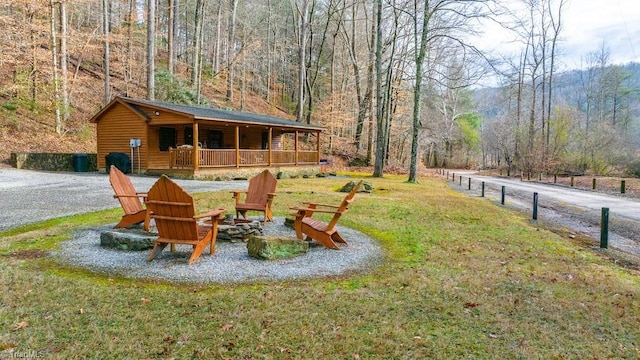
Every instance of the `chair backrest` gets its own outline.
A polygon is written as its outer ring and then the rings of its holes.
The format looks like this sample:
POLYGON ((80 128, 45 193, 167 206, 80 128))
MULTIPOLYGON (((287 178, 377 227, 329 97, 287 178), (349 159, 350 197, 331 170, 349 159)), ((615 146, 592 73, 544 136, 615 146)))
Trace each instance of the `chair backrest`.
POLYGON ((332 229, 337 223, 342 214, 346 213, 350 204, 354 201, 355 195, 359 189, 363 181, 361 180, 353 186, 351 190, 345 197, 327 227, 328 230, 332 229))
POLYGON ((194 217, 195 211, 193 197, 177 184, 166 176, 162 175, 149 191, 146 203, 148 208, 152 213, 151 217, 154 218, 158 232, 159 237, 168 239, 185 240, 194 240, 198 239, 198 232, 196 220, 194 217))
POLYGON ((268 193, 275 193, 277 182, 276 178, 267 170, 264 171, 250 179, 245 202, 253 204, 267 204, 268 198, 268 193))
POLYGON ((144 210, 143 206, 140 200, 136 195, 136 191, 129 177, 122 173, 118 168, 112 165, 109 171, 109 179, 115 194, 115 196, 119 201, 126 215, 127 214, 134 214, 144 210))

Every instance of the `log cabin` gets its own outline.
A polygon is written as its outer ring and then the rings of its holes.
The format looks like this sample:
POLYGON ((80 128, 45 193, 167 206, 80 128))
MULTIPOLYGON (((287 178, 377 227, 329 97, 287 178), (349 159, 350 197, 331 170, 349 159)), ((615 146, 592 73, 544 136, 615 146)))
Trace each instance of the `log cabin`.
POLYGON ((207 107, 183 105, 118 96, 91 118, 89 122, 96 123, 97 143, 97 166, 99 171, 107 171, 107 154, 122 153, 130 155, 132 173, 166 174, 195 179, 212 179, 221 174, 239 174, 249 176, 267 169, 273 172, 282 171, 301 174, 319 172, 321 164, 320 137, 323 128, 285 119, 251 113, 225 110, 207 107), (300 139, 304 134, 309 141, 304 143, 300 139))

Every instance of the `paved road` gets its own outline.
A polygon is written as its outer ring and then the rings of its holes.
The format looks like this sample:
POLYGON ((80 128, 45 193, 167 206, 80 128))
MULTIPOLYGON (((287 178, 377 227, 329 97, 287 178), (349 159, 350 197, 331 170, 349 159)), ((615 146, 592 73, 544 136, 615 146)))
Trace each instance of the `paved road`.
POLYGON ((601 211, 602 207, 609 207, 611 215, 622 216, 629 219, 640 221, 640 201, 628 198, 583 190, 548 184, 544 184, 532 182, 525 182, 518 180, 484 176, 465 174, 462 179, 472 177, 472 182, 477 184, 483 181, 487 184, 493 184, 499 188, 504 185, 508 196, 509 190, 525 191, 532 194, 536 191, 539 195, 539 200, 550 199, 559 202, 591 210, 601 211))
POLYGON ((640 257, 640 203, 637 199, 594 192, 550 184, 531 182, 525 182, 515 179, 497 177, 481 176, 474 173, 456 172, 455 188, 471 195, 481 193, 481 183, 485 181, 486 197, 500 199, 501 186, 505 186, 506 198, 506 204, 511 205, 526 211, 531 211, 532 205, 533 193, 538 192, 539 208, 538 220, 554 222, 577 232, 587 234, 598 242, 600 238, 600 220, 602 208, 609 208, 610 229, 608 246, 640 257), (472 188, 468 190, 468 178, 472 178, 472 188))
MULTIPOLYGON (((107 174, 88 173, 43 172, 13 169, 0 169, 0 231, 26 224, 59 217, 114 208, 120 206, 117 200, 113 198, 113 193, 107 174)), ((247 189, 248 181, 213 181, 175 180, 189 192, 198 192, 228 190, 247 189)), ((157 179, 157 177, 131 176, 132 182, 138 191, 147 191, 157 179)))

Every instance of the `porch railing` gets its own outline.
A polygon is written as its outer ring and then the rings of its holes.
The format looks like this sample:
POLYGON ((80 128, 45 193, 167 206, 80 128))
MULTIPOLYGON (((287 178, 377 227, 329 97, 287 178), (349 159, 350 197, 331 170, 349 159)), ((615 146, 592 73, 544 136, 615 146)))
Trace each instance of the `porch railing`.
MULTIPOLYGON (((269 150, 259 150, 241 149, 236 153, 236 149, 199 149, 199 168, 206 168, 230 167, 245 166, 291 165, 310 164, 317 164, 319 161, 319 153, 316 151, 305 151, 299 150, 296 163, 296 150, 271 151, 271 161, 269 161, 269 150)), ((170 168, 179 169, 194 169, 194 148, 178 148, 169 150, 170 168)))

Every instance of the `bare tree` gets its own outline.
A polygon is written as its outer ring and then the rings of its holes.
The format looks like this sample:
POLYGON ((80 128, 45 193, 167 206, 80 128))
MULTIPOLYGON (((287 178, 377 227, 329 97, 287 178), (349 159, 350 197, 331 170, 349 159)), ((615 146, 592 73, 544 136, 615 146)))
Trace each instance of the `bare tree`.
POLYGON ((204 10, 204 0, 196 0, 194 36, 193 39, 193 60, 191 77, 191 81, 196 91, 197 97, 197 102, 200 103, 201 91, 201 70, 202 68, 201 49, 203 34, 204 10))
POLYGON ((168 9, 169 13, 168 18, 168 37, 167 41, 168 53, 168 70, 169 74, 174 75, 176 70, 177 54, 176 49, 176 35, 178 31, 179 17, 179 8, 180 4, 179 0, 168 0, 168 9))
POLYGON ((376 30, 375 62, 376 84, 376 130, 377 130, 375 158, 373 177, 382 177, 384 172, 385 146, 386 142, 385 133, 386 125, 384 121, 383 110, 383 104, 382 100, 383 96, 382 81, 382 40, 382 0, 376 0, 376 12, 375 16, 376 30))
POLYGON ((62 133, 64 130, 64 125, 69 119, 70 106, 68 84, 68 52, 67 43, 68 39, 67 20, 67 0, 60 0, 60 49, 61 91, 62 109, 61 113, 63 126, 59 129, 58 133, 62 133))
POLYGON ((297 92, 296 122, 302 122, 304 117, 305 91, 306 75, 306 56, 309 21, 310 0, 301 0, 301 3, 292 0, 292 8, 297 25, 296 29, 297 31, 298 53, 297 92))
POLYGON ((226 96, 228 101, 233 101, 234 68, 233 57, 235 54, 235 32, 236 22, 237 0, 229 0, 229 16, 228 29, 227 54, 227 92, 226 96))
POLYGON ((153 101, 155 98, 155 29, 156 7, 156 0, 147 0, 147 98, 153 101))
POLYGON ((59 64, 59 58, 58 60, 59 52, 56 20, 57 14, 56 8, 57 0, 51 0, 50 5, 51 6, 50 19, 52 47, 52 69, 54 89, 54 97, 55 125, 56 133, 61 134, 63 127, 63 120, 60 105, 60 100, 61 96, 60 91, 59 64))
POLYGON ((104 103, 107 104, 111 99, 110 88, 111 90, 110 79, 110 50, 109 46, 110 38, 109 40, 110 24, 110 8, 108 0, 102 0, 103 10, 103 20, 104 54, 103 58, 104 66, 104 78, 105 76, 104 84, 105 90, 104 99, 104 103))

